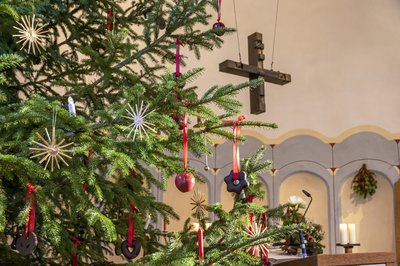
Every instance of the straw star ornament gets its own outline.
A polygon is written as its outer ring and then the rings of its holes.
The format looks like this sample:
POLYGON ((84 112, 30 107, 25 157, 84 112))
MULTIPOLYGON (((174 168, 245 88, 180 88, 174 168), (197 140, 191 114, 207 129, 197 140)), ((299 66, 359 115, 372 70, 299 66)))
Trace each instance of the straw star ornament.
POLYGON ((146 130, 149 130, 155 133, 158 132, 150 126, 154 126, 154 124, 145 120, 146 116, 153 112, 154 110, 147 112, 149 105, 148 103, 145 107, 142 100, 139 107, 139 104, 134 107, 136 108, 133 108, 129 103, 128 105, 129 109, 128 107, 126 110, 129 115, 130 116, 127 116, 123 115, 122 117, 132 120, 132 123, 127 127, 131 129, 127 136, 129 138, 132 133, 133 133, 132 141, 136 141, 135 140, 137 133, 139 133, 140 140, 141 140, 143 136, 143 132, 148 138, 148 134, 146 130))
POLYGON ((52 173, 54 169, 54 161, 57 166, 60 170, 60 165, 59 160, 67 166, 69 166, 67 162, 66 162, 64 158, 72 159, 72 157, 66 154, 74 151, 66 149, 68 147, 74 144, 73 142, 63 145, 66 139, 62 139, 59 143, 57 143, 55 131, 55 115, 53 118, 52 134, 51 137, 47 128, 45 128, 46 135, 48 140, 41 136, 37 131, 36 134, 42 142, 31 141, 39 147, 29 148, 30 150, 39 152, 41 152, 37 154, 30 157, 30 158, 43 157, 39 162, 40 163, 46 162, 44 169, 46 170, 50 162, 51 170, 52 173))
MULTIPOLYGON (((255 244, 247 249, 246 251, 251 253, 252 255, 257 257, 260 256, 260 252, 265 256, 267 256, 269 251, 268 252, 267 244, 265 243, 259 243, 255 242, 255 244)), ((244 233, 251 238, 257 238, 259 237, 266 232, 267 228, 262 229, 263 226, 256 223, 254 227, 250 224, 250 229, 245 229, 244 233)))
POLYGON ((206 206, 204 203, 205 203, 204 194, 197 189, 194 192, 194 196, 191 198, 190 198, 192 202, 189 204, 193 205, 192 212, 193 210, 195 211, 194 215, 200 219, 204 217, 205 210, 206 206))
POLYGON ((16 43, 22 43, 21 51, 25 46, 28 46, 28 52, 29 54, 32 47, 33 54, 36 54, 36 50, 39 54, 40 50, 40 46, 44 50, 44 39, 49 38, 44 34, 48 32, 42 29, 47 25, 43 25, 39 27, 37 23, 35 23, 35 14, 31 17, 27 16, 21 16, 22 23, 18 22, 19 27, 14 26, 14 28, 18 30, 19 34, 12 35, 21 39, 16 43))

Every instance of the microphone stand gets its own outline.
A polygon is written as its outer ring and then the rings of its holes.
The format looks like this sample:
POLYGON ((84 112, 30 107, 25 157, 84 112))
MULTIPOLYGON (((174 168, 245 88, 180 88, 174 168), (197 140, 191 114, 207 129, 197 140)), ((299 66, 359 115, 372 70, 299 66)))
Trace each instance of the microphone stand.
MULTIPOLYGON (((305 245, 304 237, 304 233, 302 229, 299 230, 299 231, 301 247, 302 251, 301 257, 305 258, 306 256, 307 258, 307 253, 305 245)), ((313 199, 310 193, 305 190, 302 190, 302 191, 306 196, 310 198, 310 200, 308 204, 301 220, 301 222, 305 222, 305 217, 311 204, 313 199)))

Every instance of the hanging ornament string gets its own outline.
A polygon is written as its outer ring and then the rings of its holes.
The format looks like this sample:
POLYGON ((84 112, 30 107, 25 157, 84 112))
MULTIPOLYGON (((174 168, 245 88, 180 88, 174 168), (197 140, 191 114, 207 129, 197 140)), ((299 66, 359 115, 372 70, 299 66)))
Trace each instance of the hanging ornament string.
POLYGON ((238 22, 236 8, 236 2, 237 1, 233 0, 233 4, 235 20, 236 35, 237 41, 238 51, 239 57, 239 61, 242 66, 242 64, 241 50, 240 43, 239 33, 238 22))
MULTIPOLYGON (((72 266, 77 266, 78 264, 77 253, 73 253, 72 256, 72 266)), ((75 237, 73 237, 71 238, 74 243, 74 246, 77 251, 77 249, 79 244, 79 240, 75 237)))
POLYGON ((183 155, 184 171, 187 172, 188 166, 188 136, 187 129, 188 119, 188 115, 185 111, 184 118, 184 120, 182 129, 183 135, 183 155))
POLYGON ((245 119, 245 116, 244 117, 243 115, 234 120, 223 120, 222 123, 225 124, 232 124, 233 130, 233 141, 232 139, 233 145, 233 179, 236 180, 238 179, 238 175, 240 171, 240 158, 238 141, 237 139, 240 135, 240 131, 241 127, 237 126, 237 122, 239 122, 245 119))
MULTIPOLYGON (((134 226, 132 214, 130 214, 129 217, 128 234, 128 247, 132 247, 133 242, 135 238, 134 231, 134 226)), ((132 204, 134 203, 130 203, 130 207, 132 212, 136 214, 138 213, 138 209, 132 204)))
POLYGON ((182 42, 181 42, 179 38, 177 38, 176 43, 176 69, 175 76, 178 77, 179 77, 181 73, 180 72, 180 46, 184 46, 182 42))
POLYGON ((220 22, 221 18, 221 12, 222 0, 218 0, 218 16, 217 21, 220 22))
POLYGON ((25 234, 28 238, 28 236, 30 232, 32 233, 34 232, 35 220, 36 206, 36 202, 34 196, 32 194, 37 188, 36 186, 32 186, 30 182, 28 182, 28 188, 27 197, 27 201, 30 206, 29 214, 27 215, 25 229, 25 234), (32 195, 32 198, 31 199, 31 195, 32 195))
POLYGON ((274 58, 275 47, 276 39, 277 26, 278 18, 279 4, 279 0, 277 0, 276 10, 275 19, 274 33, 273 42, 272 52, 271 59, 271 70, 273 70, 274 58))

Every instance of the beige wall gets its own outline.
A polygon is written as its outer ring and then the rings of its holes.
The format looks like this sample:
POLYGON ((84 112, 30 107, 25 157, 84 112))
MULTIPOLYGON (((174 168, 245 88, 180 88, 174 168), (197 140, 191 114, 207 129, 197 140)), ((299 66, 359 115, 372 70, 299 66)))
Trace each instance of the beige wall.
MULTIPOLYGON (((251 119, 276 122, 280 128, 276 130, 262 132, 270 138, 275 138, 297 129, 307 129, 314 130, 326 136, 334 137, 351 128, 362 125, 374 125, 385 129, 393 133, 400 133, 400 110, 398 106, 400 95, 398 91, 400 80, 398 73, 400 66, 400 0, 281 0, 279 10, 274 69, 292 74, 292 83, 283 86, 267 84, 266 89, 267 112, 257 116, 249 115, 248 93, 244 92, 239 95, 245 105, 243 113, 251 119)), ((247 36, 256 31, 263 33, 266 59, 263 67, 270 68, 276 1, 254 0, 250 1, 236 0, 240 38, 243 61, 247 64, 247 36)), ((198 81, 199 87, 204 90, 215 84, 238 83, 247 79, 219 72, 218 64, 226 59, 238 60, 238 52, 235 35, 231 34, 223 37, 226 42, 222 49, 204 53, 200 62, 190 55, 187 46, 182 51, 191 58, 188 65, 183 70, 193 67, 204 66, 207 71, 198 81)), ((222 21, 231 28, 235 25, 232 1, 223 1, 222 21)))
POLYGON ((342 223, 354 223, 356 226, 356 233, 357 239, 361 245, 360 247, 355 247, 353 252, 363 252, 394 251, 394 218, 393 195, 393 188, 389 182, 383 176, 377 176, 378 182, 378 188, 376 194, 374 194, 370 200, 364 200, 358 197, 354 197, 351 187, 352 178, 348 178, 344 184, 341 191, 342 199, 341 203, 342 215, 342 223))
POLYGON ((325 236, 322 242, 323 246, 325 244, 324 253, 329 253, 329 223, 327 207, 328 205, 328 194, 327 187, 325 183, 322 179, 315 175, 303 172, 303 173, 294 174, 287 178, 281 185, 279 196, 279 200, 280 204, 288 203, 287 202, 290 196, 299 196, 305 200, 308 204, 309 200, 302 192, 302 189, 306 189, 313 197, 315 200, 310 207, 306 216, 308 218, 315 223, 320 224, 325 232, 325 236))
MULTIPOLYGON (((198 182, 196 182, 195 186, 192 191, 185 193, 180 192, 175 185, 175 178, 171 177, 169 180, 167 189, 163 195, 163 202, 173 207, 176 213, 180 216, 181 220, 171 220, 167 227, 167 231, 182 231, 184 223, 187 218, 191 217, 193 205, 189 204, 193 201, 189 199, 193 197, 195 189, 197 189, 204 194, 205 202, 204 204, 208 204, 208 191, 207 184, 198 182)), ((191 218, 192 222, 196 222, 194 218, 191 218)))

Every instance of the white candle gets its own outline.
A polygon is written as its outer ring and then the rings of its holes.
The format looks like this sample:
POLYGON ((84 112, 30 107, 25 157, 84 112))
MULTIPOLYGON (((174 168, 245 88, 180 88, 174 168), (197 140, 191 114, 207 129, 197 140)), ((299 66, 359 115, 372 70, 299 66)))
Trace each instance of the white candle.
POLYGON ((348 228, 347 224, 340 224, 340 230, 341 240, 341 244, 347 244, 349 243, 348 232, 348 228))
POLYGON ((353 244, 356 243, 357 243, 356 240, 356 233, 355 224, 348 224, 349 239, 349 243, 353 244))

